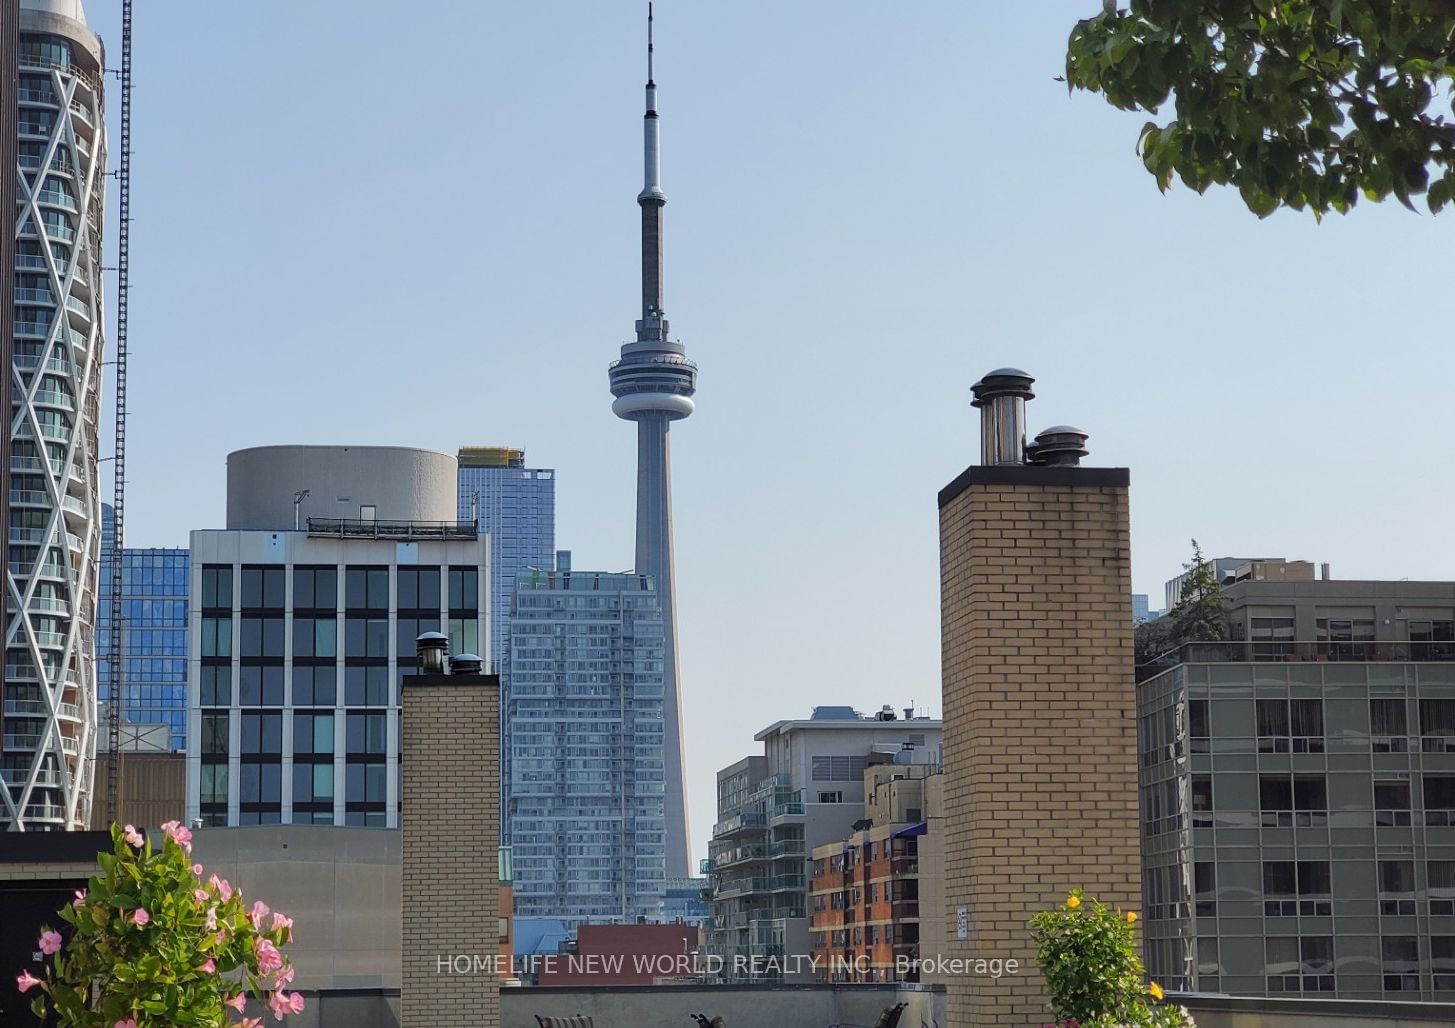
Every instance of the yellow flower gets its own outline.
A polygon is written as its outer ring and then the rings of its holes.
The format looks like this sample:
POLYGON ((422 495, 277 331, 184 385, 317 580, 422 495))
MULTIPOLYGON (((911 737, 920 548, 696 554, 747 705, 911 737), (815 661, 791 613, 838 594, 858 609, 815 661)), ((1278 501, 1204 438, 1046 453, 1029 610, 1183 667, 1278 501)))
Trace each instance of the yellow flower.
POLYGON ((1161 1001, 1164 997, 1164 991, 1160 985, 1155 982, 1151 982, 1149 988, 1149 994, 1155 999, 1161 1001))
POLYGON ((1137 919, 1137 914, 1133 911, 1128 911, 1126 914, 1126 921, 1130 924, 1134 924, 1137 919))
POLYGON ((1069 896, 1066 902, 1066 907, 1073 910, 1078 909, 1082 902, 1079 896, 1072 894, 1074 895, 1069 896))

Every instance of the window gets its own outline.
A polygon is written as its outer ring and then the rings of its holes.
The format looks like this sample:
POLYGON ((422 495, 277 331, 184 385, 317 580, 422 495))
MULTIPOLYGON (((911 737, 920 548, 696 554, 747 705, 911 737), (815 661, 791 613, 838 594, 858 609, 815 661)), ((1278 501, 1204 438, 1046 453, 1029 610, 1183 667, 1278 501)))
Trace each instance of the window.
POLYGON ((228 766, 224 764, 205 764, 201 766, 200 789, 200 803, 204 805, 226 807, 228 800, 228 766))
POLYGON ((331 566, 303 567, 295 568, 293 606, 294 610, 323 610, 332 611, 337 609, 337 570, 331 566))
POLYGON ((1411 798, 1410 783, 1405 780, 1376 780, 1373 785, 1374 791, 1375 823, 1379 826, 1409 826, 1411 822, 1410 802, 1411 798))
POLYGON ((245 659, 250 658, 282 658, 284 654, 284 620, 280 618, 264 618, 243 615, 240 624, 240 656, 245 659))
POLYGON ((1191 823, 1192 827, 1213 827, 1213 782, 1211 774, 1194 774, 1191 780, 1191 798, 1192 806, 1191 823))
POLYGON ((1414 864, 1412 860, 1380 860, 1378 864, 1380 913, 1387 916, 1412 916, 1415 912, 1415 899, 1414 864))
POLYGON ((1406 752, 1409 748, 1406 703, 1403 698, 1377 698, 1370 700, 1371 745, 1374 752, 1406 752))
POLYGON ((202 755, 227 755, 229 751, 229 713, 203 714, 201 718, 201 747, 200 751, 202 755))
POLYGON ((1447 620, 1411 620, 1408 624, 1408 630, 1410 658, 1417 661, 1424 660, 1448 660, 1455 652, 1455 621, 1447 620))
POLYGON ((345 577, 345 607, 350 610, 368 610, 387 611, 389 607, 389 572, 387 568, 371 568, 347 567, 345 577))
POLYGON ((1431 937, 1431 968, 1433 975, 1433 989, 1438 992, 1455 991, 1455 936, 1442 936, 1436 935, 1431 937))
POLYGON ((1383 985, 1384 991, 1415 992, 1420 991, 1420 971, 1417 938, 1410 936, 1386 937, 1381 939, 1383 985))
POLYGON ((209 610, 231 610, 233 605, 232 570, 231 566, 219 566, 207 565, 202 570, 202 608, 209 610))
POLYGON ((312 657, 332 659, 337 656, 337 620, 333 618, 294 618, 293 652, 294 657, 312 657))
POLYGON ((1430 826, 1448 826, 1455 823, 1455 776, 1443 775, 1434 775, 1427 773, 1423 776, 1423 796, 1425 815, 1425 825, 1430 826))
POLYGON ((239 668, 238 678, 239 705, 244 706, 260 706, 281 707, 284 701, 284 668, 277 666, 262 667, 245 665, 239 668))
POLYGON ((1264 914, 1269 917, 1316 916, 1331 916, 1331 869, 1328 861, 1264 861, 1263 868, 1264 914))
POLYGON ((295 807, 313 804, 327 804, 331 809, 334 793, 334 767, 332 763, 298 763, 293 766, 293 800, 295 807))
POLYGON ((1455 915, 1455 860, 1428 860, 1427 866, 1428 887, 1430 914, 1441 916, 1455 915))
POLYGON ((293 674, 293 690, 292 703, 296 706, 333 706, 336 701, 336 670, 334 666, 302 667, 294 665, 293 674))
POLYGON ((280 755, 282 748, 282 715, 278 713, 244 713, 241 718, 241 745, 240 752, 245 755, 280 755))
POLYGON ((440 609, 440 573, 438 568, 430 567, 400 567, 397 571, 397 596, 396 607, 400 610, 417 610, 437 613, 440 609))
POLYGON ((239 769, 239 792, 240 804, 251 805, 255 808, 262 805, 279 805, 281 801, 281 765, 274 763, 243 763, 239 769))
POLYGON ((1282 660, 1294 653, 1295 619, 1291 617, 1253 617, 1249 619, 1250 640, 1253 644, 1252 653, 1254 660, 1282 660))
POLYGON ((1419 704, 1421 748, 1423 752, 1440 752, 1455 751, 1455 699, 1420 699, 1419 704))
POLYGON ((389 654, 389 623, 387 619, 370 619, 350 618, 345 623, 345 658, 387 658, 389 654))
POLYGON ((1372 618, 1338 617, 1324 617, 1315 619, 1316 636, 1321 654, 1330 660, 1366 661, 1371 659, 1374 639, 1374 622, 1372 618))
POLYGON ((819 792, 817 802, 820 803, 842 803, 842 792, 838 791, 832 792, 819 792))
POLYGON ((296 713, 294 717, 294 755, 332 755, 334 751, 334 715, 318 713, 296 713))
POLYGON ((1210 720, 1209 701, 1205 699, 1188 700, 1188 714, 1190 751, 1196 753, 1210 752, 1210 720))
POLYGON ((1217 908, 1216 897, 1216 882, 1215 863, 1211 861, 1195 861, 1194 866, 1194 877, 1195 909, 1197 917, 1215 917, 1217 908))
POLYGON ((224 666, 202 666, 200 670, 200 705, 205 706, 229 706, 231 702, 231 668, 224 666))
POLYGON ((1332 936, 1306 936, 1304 937, 1270 937, 1265 940, 1265 972, 1267 976, 1267 988, 1270 993, 1331 992, 1335 989, 1332 936))
POLYGON ((479 609, 478 586, 478 569, 471 567, 452 567, 449 571, 449 610, 464 615, 477 613, 479 609))
POLYGON ((376 714, 347 714, 346 719, 346 739, 347 753, 351 755, 384 755, 386 751, 387 718, 384 713, 376 714))
POLYGON ((225 618, 203 618, 201 624, 201 657, 230 657, 232 653, 232 624, 231 617, 225 618))
POLYGON ((1257 701, 1258 747, 1260 752, 1324 752, 1324 735, 1322 701, 1315 699, 1261 699, 1257 701))
POLYGON ((1261 775, 1259 780, 1260 788, 1261 822, 1264 827, 1320 827, 1327 825, 1327 806, 1326 783, 1323 775, 1261 775))
POLYGON ((285 569, 281 566, 243 566, 240 577, 241 585, 240 608, 282 610, 285 606, 285 569))
POLYGON ((388 706, 390 702, 390 680, 389 669, 385 666, 372 666, 368 667, 345 667, 344 703, 348 706, 388 706))

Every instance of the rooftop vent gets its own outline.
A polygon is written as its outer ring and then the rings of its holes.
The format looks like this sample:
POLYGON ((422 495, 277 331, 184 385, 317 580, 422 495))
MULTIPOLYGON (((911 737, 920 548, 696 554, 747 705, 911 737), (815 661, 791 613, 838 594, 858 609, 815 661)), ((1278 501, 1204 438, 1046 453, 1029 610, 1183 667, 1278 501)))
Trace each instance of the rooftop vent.
POLYGON ((1033 443, 1028 449, 1027 456, 1029 463, 1048 466, 1077 466, 1088 453, 1085 444, 1088 438, 1087 433, 1075 427, 1062 425, 1049 428, 1037 434, 1033 443))
POLYGON ((1025 421, 1025 402, 1035 397, 1030 388, 1035 379, 1021 369, 1003 368, 988 373, 971 388, 974 398, 971 405, 981 410, 981 464, 986 465, 1017 465, 1025 463, 1026 438, 1025 421))
POLYGON ((883 722, 893 721, 897 720, 897 714, 892 706, 885 704, 876 716, 876 719, 883 722))
POLYGON ((483 660, 480 656, 469 653, 462 653, 451 657, 449 661, 451 675, 481 674, 483 669, 483 660))
POLYGON ((818 706, 813 708, 810 720, 858 720, 858 715, 851 706, 818 706))

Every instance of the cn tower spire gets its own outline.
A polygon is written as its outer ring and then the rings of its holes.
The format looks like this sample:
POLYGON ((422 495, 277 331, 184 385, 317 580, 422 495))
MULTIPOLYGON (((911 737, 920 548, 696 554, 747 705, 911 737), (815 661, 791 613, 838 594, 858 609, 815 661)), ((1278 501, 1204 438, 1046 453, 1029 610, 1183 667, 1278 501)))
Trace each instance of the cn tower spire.
POLYGON ((644 126, 644 186, 636 198, 641 210, 642 281, 641 314, 635 325, 635 340, 621 346, 621 357, 608 369, 615 415, 637 424, 638 457, 636 483, 636 571, 653 579, 663 621, 662 743, 666 873, 670 877, 686 877, 690 872, 678 662, 670 472, 669 430, 671 423, 693 414, 697 371, 681 343, 670 339, 663 304, 663 212, 667 198, 660 185, 660 139, 654 75, 653 8, 648 4, 648 72, 644 126))
POLYGON ((642 211, 642 315, 637 327, 638 341, 665 340, 667 327, 664 317, 662 272, 663 264, 662 210, 667 198, 660 184, 660 139, 659 118, 656 108, 656 85, 654 79, 653 5, 649 0, 648 9, 647 79, 644 124, 644 186, 637 199, 642 211))

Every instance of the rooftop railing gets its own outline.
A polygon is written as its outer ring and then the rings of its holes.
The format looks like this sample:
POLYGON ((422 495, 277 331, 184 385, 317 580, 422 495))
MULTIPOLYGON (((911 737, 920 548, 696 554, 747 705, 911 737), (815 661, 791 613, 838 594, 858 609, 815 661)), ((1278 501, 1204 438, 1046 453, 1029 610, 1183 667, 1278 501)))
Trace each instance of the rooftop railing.
POLYGON ((445 522, 427 521, 365 520, 338 519, 309 517, 307 521, 308 534, 313 537, 368 539, 399 541, 442 540, 474 540, 478 538, 478 527, 474 521, 451 521, 445 522))
POLYGON ((1179 665, 1191 663, 1333 663, 1370 662, 1455 662, 1455 641, 1297 641, 1237 640, 1194 642, 1186 643, 1137 667, 1137 681, 1144 681, 1179 665))

